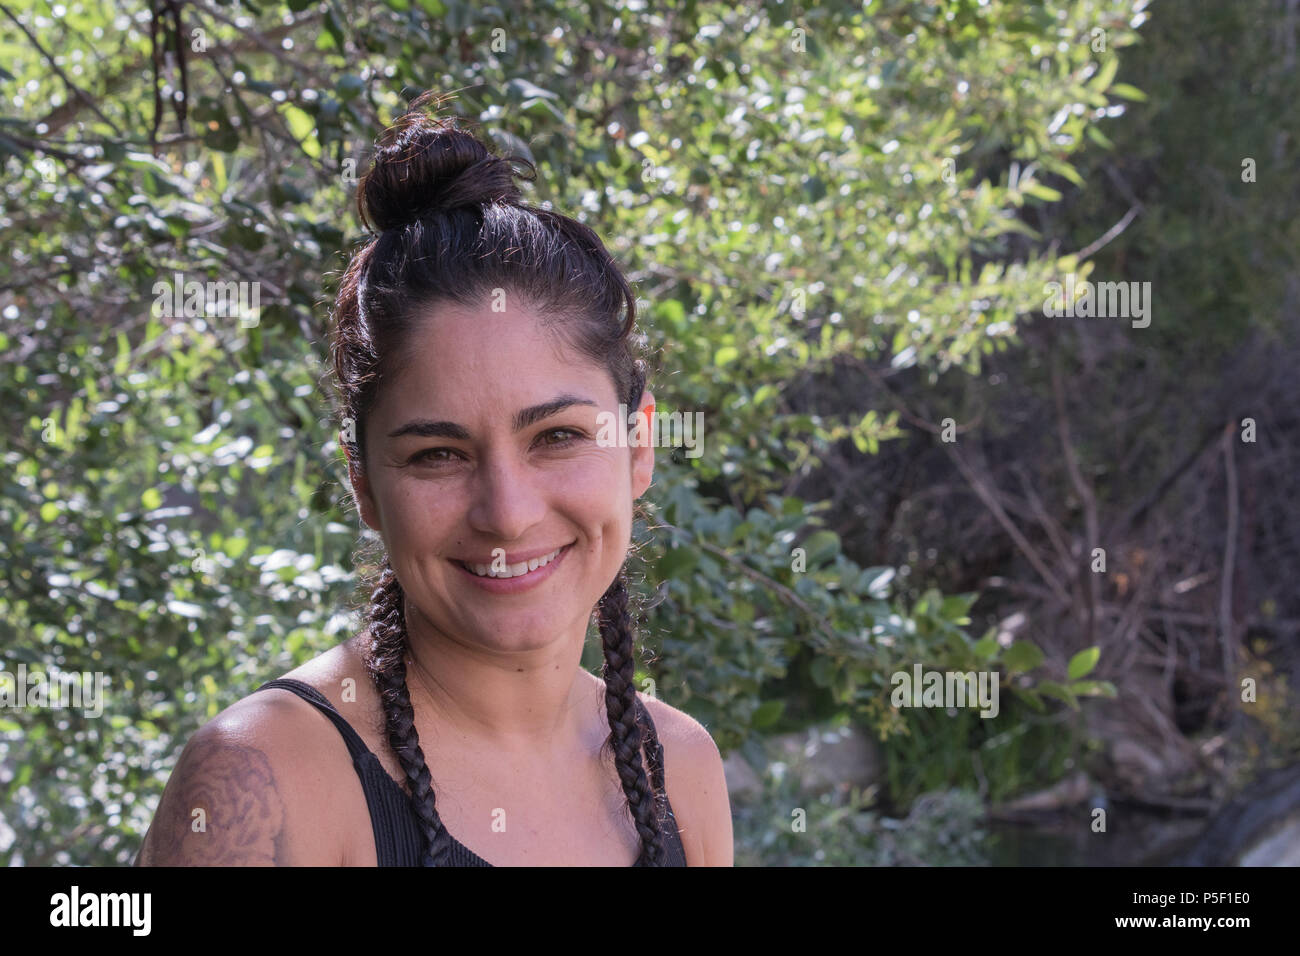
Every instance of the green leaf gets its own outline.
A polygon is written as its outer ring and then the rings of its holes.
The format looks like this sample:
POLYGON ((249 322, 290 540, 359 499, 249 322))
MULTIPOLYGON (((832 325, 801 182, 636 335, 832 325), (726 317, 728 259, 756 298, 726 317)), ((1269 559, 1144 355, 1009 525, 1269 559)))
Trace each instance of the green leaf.
POLYGON ((876 600, 883 600, 888 596, 889 586, 896 574, 896 570, 892 567, 872 567, 863 569, 859 576, 856 586, 857 593, 867 595, 876 600))
POLYGON ((1031 181, 1020 185, 1020 190, 1025 193, 1036 198, 1046 201, 1051 202, 1059 201, 1063 196, 1059 191, 1036 182, 1031 181))
POLYGON ((752 726, 756 729, 761 729, 771 726, 777 722, 784 711, 785 701, 781 700, 770 700, 762 704, 755 710, 751 719, 752 726))
POLYGON ((1040 665, 1044 659, 1042 651, 1033 643, 1026 641, 1016 641, 1004 653, 1002 659, 1008 670, 1009 675, 1028 671, 1040 665))
POLYGON ((322 35, 318 41, 318 48, 325 49, 332 47, 338 50, 343 50, 345 46, 345 38, 336 15, 333 9, 327 9, 324 22, 327 33, 322 35))
POLYGON ((839 536, 834 532, 827 530, 819 530, 808 537, 801 545, 806 551, 808 567, 813 567, 821 564, 829 560, 839 553, 841 546, 839 536))
POLYGON ((116 335, 116 342, 118 350, 114 366, 114 376, 119 378, 125 375, 129 366, 130 350, 129 341, 124 332, 118 331, 116 335))
POLYGON ((1114 143, 1094 125, 1089 125, 1086 129, 1086 135, 1098 145, 1105 149, 1110 150, 1114 148, 1114 143))
POLYGON ((696 568, 699 558, 698 549, 691 547, 666 548, 656 565, 656 574, 660 580, 670 580, 679 578, 688 574, 696 568))
POLYGON ((965 615, 976 599, 977 595, 963 595, 959 594, 946 596, 942 601, 939 608, 939 616, 961 625, 968 624, 970 619, 965 615))
POLYGON ((1031 689, 1017 688, 1013 686, 1012 690, 1016 697, 1024 702, 1038 713, 1044 713, 1046 708, 1040 696, 1031 689))
POLYGON ((239 137, 238 132, 230 122, 228 118, 223 115, 214 119, 217 125, 215 129, 208 127, 204 130, 203 138, 204 144, 219 152, 214 153, 214 171, 220 184, 220 189, 224 192, 226 175, 224 162, 218 165, 216 159, 221 152, 230 153, 235 151, 239 145, 239 137))
POLYGON ((1036 683, 1034 688, 1038 693, 1058 699, 1077 710, 1079 706, 1074 696, 1067 688, 1056 682, 1048 680, 1043 680, 1036 683))
POLYGON ((992 630, 973 645, 973 652, 979 657, 984 660, 991 660, 997 655, 999 648, 996 638, 996 634, 992 630))
POLYGON ((1108 681, 1077 681, 1068 685, 1069 690, 1078 696, 1102 696, 1114 699, 1117 695, 1117 691, 1114 685, 1108 681))
POLYGON ((1094 669, 1099 659, 1100 651, 1099 646, 1093 646, 1079 652, 1072 657, 1068 665, 1067 673, 1069 680, 1076 680, 1085 676, 1094 669))
POLYGON ((1140 90, 1127 83, 1117 83, 1110 87, 1109 92, 1117 96, 1133 101, 1144 102, 1148 99, 1147 95, 1140 90))
POLYGON ((682 302, 675 299, 667 299, 657 303, 653 309, 653 316, 657 323, 662 323, 675 329, 680 329, 685 325, 686 309, 682 302))
POLYGON ((290 133, 308 155, 315 159, 320 156, 321 148, 313 134, 316 127, 315 119, 305 111, 291 104, 286 104, 281 108, 290 133))
POLYGON ((144 509, 148 511, 154 510, 160 507, 162 503, 162 496, 156 488, 149 488, 142 493, 141 498, 141 503, 144 509))
POLYGON ((360 76, 353 74, 344 74, 336 80, 335 88, 341 100, 351 100, 357 96, 365 90, 366 83, 360 76))
POLYGON ((1088 89, 1099 92, 1104 92, 1112 82, 1119 66, 1119 57, 1112 55, 1103 61, 1097 73, 1087 84, 1088 89))
POLYGON ((1052 171, 1062 176, 1078 187, 1084 187, 1086 184, 1084 179, 1073 166, 1065 162, 1059 162, 1052 165, 1052 171))

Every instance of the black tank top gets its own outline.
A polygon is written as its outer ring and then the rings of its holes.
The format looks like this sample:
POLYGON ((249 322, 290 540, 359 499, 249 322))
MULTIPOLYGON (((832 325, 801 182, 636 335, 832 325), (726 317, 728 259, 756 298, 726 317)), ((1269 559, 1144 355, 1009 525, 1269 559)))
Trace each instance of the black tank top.
MULTIPOLYGON (((387 772, 374 753, 369 750, 354 729, 318 690, 303 682, 287 677, 264 683, 258 690, 277 688, 289 691, 317 707, 338 729, 346 744, 361 783, 370 814, 376 849, 378 867, 420 866, 424 849, 424 839, 411 798, 387 772)), ((668 866, 686 866, 685 854, 671 806, 665 793, 661 821, 668 866)), ((493 866, 451 836, 450 866, 493 866)), ((638 697, 636 701, 639 715, 653 728, 648 711, 638 697)), ((662 768, 650 767, 651 773, 662 768)))

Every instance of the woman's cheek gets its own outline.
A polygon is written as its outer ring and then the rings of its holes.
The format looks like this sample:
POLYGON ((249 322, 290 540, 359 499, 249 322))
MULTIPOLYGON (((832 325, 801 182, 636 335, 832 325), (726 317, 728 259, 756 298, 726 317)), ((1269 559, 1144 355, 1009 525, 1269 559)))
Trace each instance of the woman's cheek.
POLYGON ((616 454, 627 454, 626 449, 610 449, 593 449, 590 453, 576 456, 555 474, 557 488, 567 498, 608 504, 618 500, 623 486, 628 480, 626 467, 622 471, 616 454))
POLYGON ((461 496, 445 485, 440 488, 430 482, 408 482, 395 489, 392 514, 385 523, 390 547, 406 548, 414 547, 427 551, 453 522, 457 507, 464 513, 464 508, 457 505, 461 496))

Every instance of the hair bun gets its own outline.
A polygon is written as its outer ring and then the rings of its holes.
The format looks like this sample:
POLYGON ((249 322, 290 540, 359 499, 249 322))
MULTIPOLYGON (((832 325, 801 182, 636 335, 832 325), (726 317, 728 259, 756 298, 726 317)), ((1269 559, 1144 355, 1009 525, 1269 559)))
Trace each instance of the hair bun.
POLYGON ((357 203, 361 221, 376 232, 399 228, 428 215, 464 207, 478 207, 494 202, 521 202, 523 197, 515 181, 514 163, 521 163, 532 173, 532 164, 520 156, 500 157, 494 154, 483 141, 461 127, 455 116, 440 118, 426 108, 432 103, 435 111, 444 102, 430 90, 413 100, 406 112, 379 138, 373 164, 359 186, 357 203))

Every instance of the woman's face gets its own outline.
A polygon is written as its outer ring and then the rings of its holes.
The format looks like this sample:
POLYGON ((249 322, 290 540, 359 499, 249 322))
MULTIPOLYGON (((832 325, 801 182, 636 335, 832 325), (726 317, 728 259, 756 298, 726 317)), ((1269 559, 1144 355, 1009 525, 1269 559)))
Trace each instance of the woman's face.
MULTIPOLYGON (((365 423, 365 473, 352 462, 352 478, 363 520, 383 536, 390 562, 407 595, 408 613, 456 643, 505 651, 535 649, 586 630, 591 611, 622 566, 630 541, 633 502, 649 487, 653 469, 654 448, 598 444, 604 412, 617 417, 619 400, 608 371, 571 352, 541 330, 537 316, 518 295, 508 295, 505 312, 445 303, 430 308, 403 350, 396 376, 385 383, 365 423), (559 550, 561 554, 533 572, 508 578, 480 578, 466 564, 517 572, 522 561, 559 550)), ((643 413, 653 415, 653 396, 647 391, 639 404, 643 413)))

